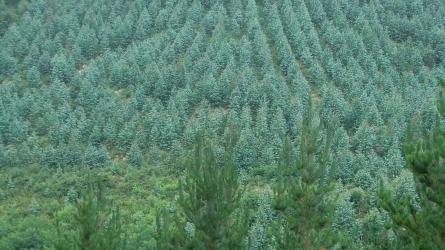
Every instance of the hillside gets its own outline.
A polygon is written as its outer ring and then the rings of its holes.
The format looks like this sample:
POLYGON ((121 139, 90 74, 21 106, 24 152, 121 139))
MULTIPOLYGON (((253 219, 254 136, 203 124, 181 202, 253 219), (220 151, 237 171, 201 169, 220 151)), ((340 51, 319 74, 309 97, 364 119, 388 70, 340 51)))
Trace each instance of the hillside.
MULTIPOLYGON (((21 18, 6 30, 0 41, 0 249, 50 249, 55 236, 54 218, 57 212, 65 221, 63 229, 73 235, 75 229, 70 218, 73 208, 69 201, 75 199, 85 188, 85 168, 106 179, 109 194, 122 209, 122 217, 128 229, 129 249, 155 249, 155 210, 164 207, 177 209, 178 181, 184 173, 183 158, 193 153, 195 133, 199 130, 212 142, 218 164, 224 164, 229 134, 236 133, 232 159, 247 190, 241 201, 250 212, 250 235, 260 242, 256 249, 272 249, 273 245, 271 224, 256 222, 258 210, 271 194, 277 175, 277 165, 286 136, 290 138, 293 157, 299 153, 303 121, 306 117, 309 97, 315 102, 316 120, 323 123, 322 137, 331 128, 333 136, 329 151, 329 166, 333 166, 335 183, 333 194, 338 194, 333 226, 335 230, 345 235, 356 248, 371 249, 380 247, 389 216, 379 207, 375 193, 381 181, 397 194, 406 193, 416 196, 411 172, 405 170, 403 147, 407 122, 414 122, 413 132, 420 135, 423 127, 430 131, 435 122, 439 89, 436 78, 445 78, 445 6, 442 0, 186 0, 36 0, 30 2, 21 18), (40 208, 31 212, 30 207, 33 203, 40 208), (252 236, 260 230, 261 236, 252 236)), ((26 1, 21 1, 16 8, 24 8, 26 1)))

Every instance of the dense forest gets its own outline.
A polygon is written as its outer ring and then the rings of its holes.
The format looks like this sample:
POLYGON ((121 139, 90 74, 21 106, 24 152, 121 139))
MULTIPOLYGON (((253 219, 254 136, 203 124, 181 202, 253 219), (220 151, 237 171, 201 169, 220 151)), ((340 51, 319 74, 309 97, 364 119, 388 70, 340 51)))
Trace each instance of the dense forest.
POLYGON ((443 0, 40 0, 25 1, 0 0, 0 249, 378 249, 439 249, 445 247, 445 128, 445 99, 441 94, 440 78, 445 79, 445 4, 443 0))

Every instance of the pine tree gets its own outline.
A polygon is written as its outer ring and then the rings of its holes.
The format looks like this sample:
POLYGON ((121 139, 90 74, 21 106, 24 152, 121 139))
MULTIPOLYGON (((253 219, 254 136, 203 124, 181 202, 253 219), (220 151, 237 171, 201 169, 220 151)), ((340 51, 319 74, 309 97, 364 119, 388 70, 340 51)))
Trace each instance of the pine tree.
POLYGON ((69 144, 65 146, 65 151, 63 157, 63 164, 67 166, 77 166, 81 165, 82 161, 82 153, 81 148, 78 142, 75 138, 70 138, 69 144))
POLYGON ((127 157, 126 159, 129 165, 133 166, 134 167, 140 168, 142 164, 144 159, 140 148, 136 141, 134 142, 131 147, 128 153, 127 152, 127 157))
POLYGON ((93 249, 104 250, 125 249, 125 238, 123 234, 119 208, 117 205, 115 209, 110 208, 110 203, 105 195, 103 185, 100 179, 93 183, 89 172, 88 177, 88 183, 87 188, 80 198, 75 201, 76 213, 74 219, 78 227, 77 234, 74 238, 75 246, 73 247, 67 246, 68 241, 65 235, 63 237, 60 231, 59 223, 56 218, 56 224, 58 228, 58 239, 54 246, 58 250, 72 249, 89 250, 93 249))
POLYGON ((256 143, 256 139, 250 128, 247 127, 241 131, 239 139, 234 149, 234 153, 233 157, 235 166, 240 170, 244 171, 248 171, 257 164, 257 160, 256 143))
POLYGON ((331 182, 334 171, 331 166, 328 166, 329 152, 329 147, 331 139, 331 134, 329 131, 326 137, 322 139, 322 122, 314 123, 315 118, 313 112, 311 99, 309 99, 307 118, 303 120, 300 145, 299 150, 299 155, 295 160, 295 165, 291 166, 291 143, 289 137, 286 137, 279 163, 278 164, 278 175, 276 187, 274 187, 275 201, 274 207, 279 213, 279 220, 276 238, 280 249, 314 249, 327 248, 335 244, 335 237, 330 231, 330 225, 332 224, 333 204, 333 198, 328 196, 333 187, 331 182))
POLYGON ((15 188, 15 185, 13 181, 11 175, 8 180, 7 186, 6 184, 7 189, 11 190, 15 188))
POLYGON ((138 20, 136 25, 135 38, 139 40, 143 40, 149 36, 151 34, 152 30, 152 19, 147 9, 145 8, 144 8, 141 13, 138 20))
POLYGON ((41 207, 39 203, 33 198, 31 201, 31 202, 29 206, 29 211, 33 214, 37 214, 41 211, 41 207))
POLYGON ((412 239, 416 249, 441 249, 445 247, 445 190, 444 186, 445 182, 445 149, 444 145, 445 137, 445 130, 441 124, 445 116, 445 99, 443 95, 444 81, 440 80, 439 82, 442 88, 440 92, 440 99, 438 105, 438 109, 439 113, 436 117, 436 121, 431 134, 424 128, 422 141, 414 141, 410 123, 408 124, 407 135, 407 143, 405 147, 406 167, 412 171, 414 177, 417 194, 417 198, 412 196, 404 195, 396 201, 392 199, 390 191, 384 189, 382 182, 378 194, 380 201, 380 205, 387 211, 392 220, 394 229, 402 229, 409 234, 412 239))
POLYGON ((194 234, 189 241, 189 246, 195 249, 243 249, 245 246, 245 238, 247 235, 247 216, 241 212, 240 201, 243 191, 238 180, 238 175, 236 167, 232 164, 230 156, 227 156, 226 164, 222 167, 218 166, 211 141, 203 141, 202 132, 198 132, 195 141, 194 158, 190 158, 186 159, 186 176, 185 180, 179 182, 180 197, 179 202, 186 218, 188 222, 194 224, 194 234))
POLYGON ((41 85, 41 75, 37 68, 35 67, 31 67, 30 69, 26 71, 26 78, 29 86, 33 88, 39 88, 41 85))
POLYGON ((84 159, 83 161, 85 165, 91 168, 99 167, 103 167, 110 163, 110 158, 109 154, 107 150, 104 146, 97 148, 93 146, 89 146, 86 150, 85 152, 84 159))
POLYGON ((270 241, 272 237, 267 237, 266 229, 268 228, 270 223, 273 219, 274 213, 272 206, 273 200, 273 193, 270 187, 266 187, 258 201, 258 211, 255 220, 255 224, 251 228, 249 234, 249 239, 250 249, 254 250, 263 249, 270 249, 271 247, 270 241))
POLYGON ((0 140, 0 168, 5 167, 3 166, 7 166, 7 165, 4 158, 5 152, 6 150, 4 145, 3 144, 1 138, 0 140))
POLYGON ((88 27, 87 26, 83 26, 78 35, 76 40, 76 44, 80 47, 82 53, 85 58, 90 59, 94 57, 97 52, 98 54, 98 40, 96 36, 96 32, 88 27))

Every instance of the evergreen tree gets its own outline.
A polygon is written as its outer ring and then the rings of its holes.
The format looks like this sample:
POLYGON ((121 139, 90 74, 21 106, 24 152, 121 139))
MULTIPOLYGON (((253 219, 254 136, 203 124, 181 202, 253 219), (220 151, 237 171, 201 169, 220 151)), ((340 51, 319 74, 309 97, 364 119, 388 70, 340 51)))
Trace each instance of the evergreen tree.
POLYGON ((138 20, 136 25, 135 38, 139 40, 143 40, 147 38, 150 34, 152 32, 151 27, 152 29, 152 19, 147 9, 145 8, 144 8, 141 13, 138 20))
POLYGON ((176 165, 182 162, 184 150, 182 145, 181 144, 178 140, 174 140, 172 143, 171 149, 170 152, 170 164, 174 164, 173 165, 172 167, 176 167, 176 165))
POLYGON ((250 249, 254 250, 265 249, 270 249, 272 244, 271 243, 266 230, 269 226, 269 223, 272 221, 274 214, 273 208, 271 207, 273 202, 273 193, 270 187, 266 187, 258 202, 258 211, 255 220, 255 224, 251 228, 249 234, 249 241, 250 249))
POLYGON ((37 68, 35 67, 33 67, 26 71, 26 78, 29 86, 33 88, 39 88, 41 85, 41 75, 37 68))
POLYGON ((134 129, 135 125, 130 121, 130 122, 126 124, 124 128, 118 133, 116 142, 118 150, 124 151, 128 150, 131 146, 132 140, 133 142, 134 133, 134 129))
POLYGON ((91 179, 90 174, 88 174, 88 182, 87 189, 83 193, 79 199, 75 199, 76 214, 74 215, 74 219, 78 227, 77 234, 74 238, 75 246, 71 247, 67 245, 68 241, 66 236, 63 238, 58 227, 58 239, 56 242, 54 247, 58 250, 74 249, 87 250, 93 249, 104 250, 125 249, 125 238, 123 235, 122 225, 120 217, 119 205, 114 209, 110 207, 110 201, 106 198, 103 184, 99 179, 94 183, 91 179))
POLYGON ((133 143, 128 153, 127 154, 126 159, 129 165, 130 165, 134 167, 140 168, 143 162, 143 156, 141 150, 138 145, 136 141, 135 143, 133 143))
POLYGON ((440 80, 441 89, 439 102, 437 106, 439 113, 436 117, 436 121, 431 134, 424 128, 422 141, 414 141, 410 123, 407 130, 407 143, 405 147, 406 167, 410 169, 414 176, 417 194, 417 198, 405 194, 399 199, 395 201, 392 199, 390 191, 384 189, 382 183, 378 194, 381 206, 387 211, 392 220, 394 229, 401 228, 410 235, 414 243, 415 249, 440 249, 445 247, 445 190, 444 186, 445 182, 445 149, 444 145, 445 135, 445 130, 441 124, 445 116, 445 99, 443 95, 444 81, 440 80))
POLYGON ((238 53, 239 55, 239 63, 241 67, 247 66, 247 67, 251 65, 252 57, 252 47, 250 42, 247 38, 246 35, 243 35, 240 40, 238 45, 239 49, 238 53))
POLYGON ((98 54, 98 46, 99 46, 95 31, 86 26, 83 26, 78 35, 76 40, 76 44, 80 47, 82 53, 85 58, 90 59, 94 57, 97 52, 98 54))
MULTIPOLYGON (((19 161, 23 164, 27 165, 33 163, 33 159, 31 151, 28 145, 27 146, 26 142, 20 151, 20 159, 19 161)), ((1 167, 1 162, 0 164, 1 167)), ((1 158, 0 160, 1 161, 1 158)))
POLYGON ((286 137, 279 163, 278 164, 278 174, 277 183, 274 189, 275 208, 279 213, 279 220, 278 224, 281 229, 277 229, 277 234, 276 238, 280 249, 315 249, 326 248, 334 245, 336 240, 335 235, 331 233, 330 229, 333 204, 333 198, 329 196, 333 186, 331 182, 334 171, 331 166, 328 166, 329 158, 329 147, 331 139, 331 133, 329 132, 326 138, 322 138, 322 122, 314 123, 315 119, 313 112, 311 99, 309 99, 307 116, 302 125, 302 130, 299 149, 299 155, 295 160, 295 165, 291 166, 291 146, 290 139, 286 137))
POLYGON ((234 163, 238 170, 247 171, 254 167, 257 162, 256 141, 254 135, 249 127, 247 127, 241 131, 239 139, 234 149, 234 163))
POLYGON ((4 166, 14 167, 18 165, 19 163, 19 159, 17 149, 14 145, 8 145, 6 148, 6 149, 3 156, 4 166))
POLYGON ((15 185, 13 181, 11 175, 8 180, 7 186, 6 184, 7 189, 11 190, 15 188, 15 185))
POLYGON ((109 154, 107 150, 104 146, 97 148, 93 146, 90 146, 86 149, 84 159, 84 164, 91 168, 98 167, 103 167, 110 163, 110 158, 109 154))
POLYGON ((76 191, 73 186, 71 186, 67 193, 67 202, 68 202, 72 203, 77 201, 78 197, 78 193, 76 191))
POLYGON ((89 141, 91 146, 99 147, 101 143, 102 139, 102 135, 101 130, 99 126, 95 125, 90 135, 89 141))
POLYGON ((56 78, 65 83, 69 82, 73 76, 75 72, 75 63, 72 57, 68 57, 64 54, 66 53, 60 53, 62 54, 55 55, 51 61, 52 66, 53 64, 52 71, 53 77, 56 78))
POLYGON ((357 227, 357 223, 355 221, 355 211, 354 211, 352 202, 350 202, 346 200, 341 200, 337 205, 334 213, 333 224, 334 230, 344 232, 353 237, 360 231, 355 227, 357 227))
POLYGON ((186 176, 185 180, 179 182, 180 197, 179 202, 187 220, 194 225, 194 233, 188 243, 191 248, 196 249, 243 249, 245 246, 245 238, 247 235, 247 214, 243 217, 240 205, 240 200, 243 193, 239 185, 237 170, 228 156, 225 164, 222 168, 218 166, 211 141, 204 141, 201 132, 198 132, 195 141, 194 157, 186 159, 186 176))
POLYGON ((391 146, 386 156, 386 163, 388 164, 387 169, 389 178, 394 178, 398 176, 402 172, 403 168, 403 158, 401 153, 399 149, 399 143, 396 137, 395 140, 391 146))
POLYGON ((0 168, 8 165, 6 164, 5 159, 6 158, 4 158, 6 150, 5 147, 2 142, 1 137, 0 140, 0 168))
POLYGON ((65 147, 65 151, 63 157, 63 163, 67 166, 80 166, 82 162, 82 157, 81 148, 78 142, 75 138, 70 138, 69 144, 65 147))
POLYGON ((31 201, 31 202, 29 206, 29 211, 33 214, 37 214, 41 211, 41 207, 39 203, 33 198, 31 201))

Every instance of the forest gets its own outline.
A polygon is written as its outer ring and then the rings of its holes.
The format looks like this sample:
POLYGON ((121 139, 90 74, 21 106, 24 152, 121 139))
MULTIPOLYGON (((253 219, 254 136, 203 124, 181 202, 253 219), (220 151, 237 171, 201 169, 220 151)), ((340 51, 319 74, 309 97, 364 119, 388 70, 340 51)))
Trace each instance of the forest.
POLYGON ((445 99, 443 95, 445 74, 445 4, 443 0, 22 0, 0 0, 0 250, 153 249, 445 249, 445 99))

